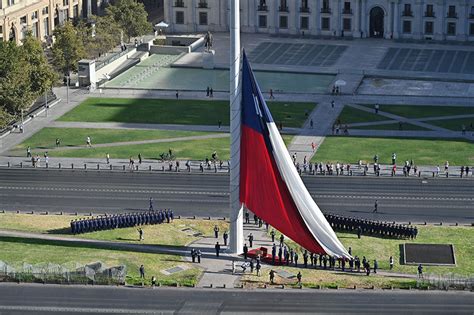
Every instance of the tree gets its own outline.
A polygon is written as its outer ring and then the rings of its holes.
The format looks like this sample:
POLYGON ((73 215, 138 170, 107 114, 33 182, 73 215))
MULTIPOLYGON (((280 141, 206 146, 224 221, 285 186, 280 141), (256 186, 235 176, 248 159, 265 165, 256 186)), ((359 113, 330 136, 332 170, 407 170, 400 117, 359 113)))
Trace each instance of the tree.
POLYGON ((54 30, 55 42, 53 46, 52 46, 53 62, 56 68, 62 73, 69 75, 69 71, 77 71, 78 61, 85 57, 86 54, 82 38, 74 27, 71 22, 66 22, 63 26, 59 27, 54 30))
POLYGON ((123 30, 129 41, 131 37, 141 36, 152 30, 150 23, 148 23, 147 18, 148 15, 143 4, 132 0, 117 0, 116 4, 110 6, 106 8, 107 15, 112 16, 113 18, 123 30))
POLYGON ((117 22, 109 15, 104 16, 95 16, 90 18, 95 21, 93 28, 90 24, 82 23, 78 24, 76 28, 80 33, 87 52, 90 57, 96 57, 109 51, 120 44, 121 34, 121 29, 117 22))
POLYGON ((29 108, 36 97, 35 93, 32 91, 30 79, 31 67, 26 58, 22 55, 23 51, 13 42, 0 42, 0 106, 2 110, 12 114, 17 114, 23 109, 29 108))
POLYGON ((12 116, 2 108, 0 106, 0 129, 2 129, 6 127, 12 118, 12 116))
POLYGON ((48 62, 44 53, 41 42, 37 39, 33 37, 31 32, 28 32, 23 42, 23 45, 19 47, 21 54, 19 55, 23 57, 30 66, 30 76, 31 92, 38 96, 44 93, 52 87, 57 78, 56 74, 48 62))

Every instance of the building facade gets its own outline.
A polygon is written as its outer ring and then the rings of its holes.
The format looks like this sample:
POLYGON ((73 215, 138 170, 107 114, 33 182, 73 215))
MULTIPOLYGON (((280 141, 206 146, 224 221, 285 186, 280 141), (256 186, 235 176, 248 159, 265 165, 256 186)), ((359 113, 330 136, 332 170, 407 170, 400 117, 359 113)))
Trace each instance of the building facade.
MULTIPOLYGON (((376 37, 390 39, 404 38, 409 39, 419 39, 474 41, 474 0, 241 0, 241 28, 242 32, 257 33, 332 36, 348 36, 356 38, 376 37)), ((164 13, 165 21, 170 23, 170 31, 177 32, 223 31, 228 30, 229 13, 229 0, 164 0, 164 13)))
POLYGON ((20 44, 27 31, 31 31, 34 36, 41 40, 46 41, 50 40, 52 33, 56 26, 60 25, 68 20, 83 17, 84 8, 82 0, 0 0, 0 40, 7 41, 14 41, 20 44))

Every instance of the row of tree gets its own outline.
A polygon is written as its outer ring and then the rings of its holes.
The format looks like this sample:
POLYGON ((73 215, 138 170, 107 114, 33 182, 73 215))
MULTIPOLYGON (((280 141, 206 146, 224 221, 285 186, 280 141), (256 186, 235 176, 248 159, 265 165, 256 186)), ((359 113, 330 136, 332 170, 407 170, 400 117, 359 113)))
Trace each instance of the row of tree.
POLYGON ((57 79, 57 75, 53 68, 49 65, 45 56, 41 42, 33 37, 31 33, 27 33, 22 45, 18 46, 13 42, 0 42, 0 127, 5 127, 6 123, 23 110, 27 110, 36 99, 50 89, 57 79))
POLYGON ((95 58, 109 51, 118 45, 124 40, 129 41, 133 37, 142 36, 151 30, 151 25, 147 20, 148 15, 143 4, 132 0, 117 0, 114 4, 107 7, 103 16, 94 16, 88 21, 79 21, 75 26, 69 21, 54 31, 55 42, 52 48, 54 63, 57 69, 66 74, 70 71, 77 71, 77 61, 83 58, 95 58))
POLYGON ((12 42, 6 42, 0 41, 0 128, 2 128, 23 110, 28 110, 35 100, 53 86, 61 76, 77 71, 77 64, 80 59, 87 58, 93 58, 105 53, 121 43, 123 36, 128 42, 133 37, 144 35, 152 29, 147 20, 147 14, 142 3, 131 0, 117 0, 113 5, 109 5, 105 11, 105 15, 93 17, 94 23, 87 21, 79 21, 74 24, 69 21, 54 30, 54 43, 51 49, 55 71, 47 60, 41 42, 28 33, 20 46, 12 42))

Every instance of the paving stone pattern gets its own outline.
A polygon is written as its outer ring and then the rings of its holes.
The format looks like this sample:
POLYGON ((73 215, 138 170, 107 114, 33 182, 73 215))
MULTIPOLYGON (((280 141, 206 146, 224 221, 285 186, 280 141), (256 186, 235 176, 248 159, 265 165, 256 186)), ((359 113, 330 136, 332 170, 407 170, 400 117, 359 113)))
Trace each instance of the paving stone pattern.
POLYGON ((384 57, 378 65, 376 69, 383 70, 419 71, 424 72, 456 73, 469 74, 474 74, 474 51, 458 50, 424 49, 398 48, 389 48, 384 57))
POLYGON ((339 59, 349 46, 343 45, 322 45, 306 43, 289 43, 263 42, 256 47, 249 55, 249 59, 254 63, 265 64, 291 65, 314 66, 333 66, 339 59))

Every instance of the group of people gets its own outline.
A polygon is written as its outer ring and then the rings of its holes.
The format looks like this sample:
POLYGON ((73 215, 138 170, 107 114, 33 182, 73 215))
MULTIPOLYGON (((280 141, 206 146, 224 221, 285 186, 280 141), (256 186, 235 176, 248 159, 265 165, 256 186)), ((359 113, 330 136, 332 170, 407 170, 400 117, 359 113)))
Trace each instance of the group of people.
MULTIPOLYGON (((72 234, 79 234, 103 230, 107 230, 119 228, 133 227, 135 226, 161 224, 165 222, 170 223, 174 218, 173 210, 168 209, 156 211, 152 209, 146 212, 125 214, 109 215, 72 220, 70 224, 72 234)), ((143 238, 143 232, 139 230, 141 241, 143 238)))
POLYGON ((325 214, 326 219, 334 230, 344 231, 348 232, 357 233, 358 237, 360 238, 362 234, 374 236, 414 239, 417 237, 418 231, 416 227, 390 223, 357 218, 348 217, 331 214, 325 214))

